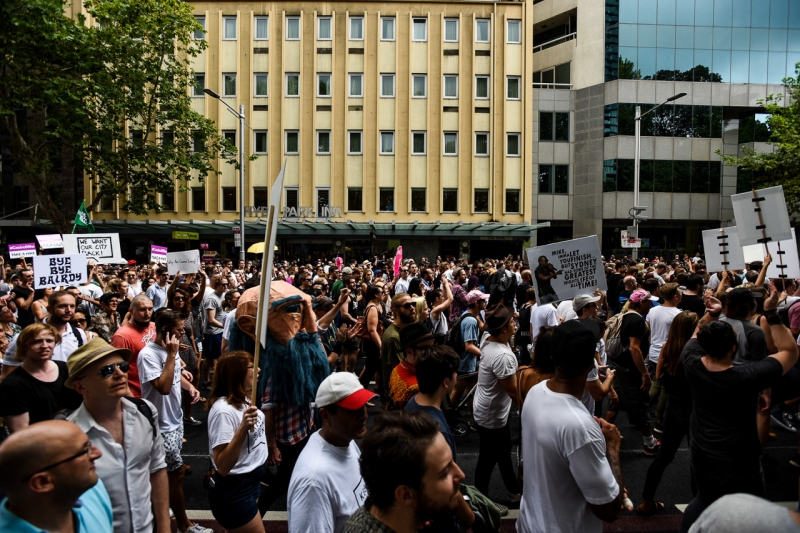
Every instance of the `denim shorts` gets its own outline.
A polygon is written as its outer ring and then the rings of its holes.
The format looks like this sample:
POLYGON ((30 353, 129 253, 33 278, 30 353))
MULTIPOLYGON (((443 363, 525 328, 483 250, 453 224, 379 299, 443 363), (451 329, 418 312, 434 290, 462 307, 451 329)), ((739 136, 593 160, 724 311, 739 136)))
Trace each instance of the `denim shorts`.
POLYGON ((214 486, 209 490, 209 501, 212 514, 219 524, 227 530, 238 528, 247 524, 259 513, 258 500, 260 493, 260 481, 264 478, 268 466, 263 465, 248 473, 240 474, 230 474, 225 477, 216 472, 213 477, 214 486))

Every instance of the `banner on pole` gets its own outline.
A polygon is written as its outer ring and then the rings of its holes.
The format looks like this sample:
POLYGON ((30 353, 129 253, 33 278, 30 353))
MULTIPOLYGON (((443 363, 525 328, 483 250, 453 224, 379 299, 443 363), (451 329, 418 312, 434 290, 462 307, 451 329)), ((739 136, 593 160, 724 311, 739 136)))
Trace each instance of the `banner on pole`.
POLYGON ((166 263, 167 261, 168 248, 163 246, 151 245, 151 251, 150 258, 151 262, 166 263))
POLYGON ((36 254, 36 243, 24 243, 22 244, 8 244, 9 257, 12 259, 17 259, 25 257, 34 257, 36 254))
MULTIPOLYGON (((769 252, 772 257, 772 261, 767 270, 767 278, 772 279, 787 278, 792 279, 796 279, 800 278, 800 262, 794 228, 791 229, 792 237, 793 238, 781 241, 767 243, 769 252)), ((764 247, 760 244, 745 246, 743 249, 743 258, 744 262, 750 263, 763 260, 764 256, 764 247)))
POLYGON ((63 240, 61 234, 50 234, 46 235, 37 235, 36 237, 42 249, 59 249, 63 248, 63 240))
MULTIPOLYGON (((745 267, 745 259, 739 239, 738 227, 734 227, 720 228, 702 231, 702 236, 705 253, 705 259, 706 267, 708 272, 719 272, 725 270, 743 270, 745 267)), ((763 258, 763 246, 754 245, 762 250, 762 255, 758 259, 763 258)))
POLYGON ((82 254, 64 254, 62 255, 52 255, 34 256, 33 260, 34 282, 34 289, 53 287, 79 286, 87 282, 87 257, 82 254))
POLYGON ((199 250, 188 250, 190 251, 174 252, 168 252, 167 254, 166 261, 169 275, 176 275, 179 271, 183 273, 195 273, 203 267, 200 258, 200 254, 199 250))
POLYGON ((121 256, 121 251, 119 237, 119 233, 96 233, 91 235, 85 234, 63 234, 63 241, 65 254, 84 254, 88 260, 93 260, 100 264, 118 264, 128 262, 121 256))
POLYGON ((533 280, 539 305, 570 299, 582 294, 592 294, 598 288, 605 293, 607 286, 599 243, 596 235, 588 237, 530 248, 526 250, 531 267, 536 265, 533 274, 533 280))

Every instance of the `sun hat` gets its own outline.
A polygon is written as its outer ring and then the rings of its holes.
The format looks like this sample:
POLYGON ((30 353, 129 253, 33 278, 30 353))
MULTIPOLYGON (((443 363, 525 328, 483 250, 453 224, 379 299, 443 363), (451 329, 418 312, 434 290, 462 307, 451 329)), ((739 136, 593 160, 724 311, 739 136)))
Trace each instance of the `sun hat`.
POLYGON ((84 370, 94 362, 111 355, 118 354, 126 361, 131 360, 132 352, 124 348, 116 348, 108 343, 100 337, 96 337, 79 348, 69 356, 67 363, 69 375, 64 384, 71 388, 72 382, 81 375, 84 370))

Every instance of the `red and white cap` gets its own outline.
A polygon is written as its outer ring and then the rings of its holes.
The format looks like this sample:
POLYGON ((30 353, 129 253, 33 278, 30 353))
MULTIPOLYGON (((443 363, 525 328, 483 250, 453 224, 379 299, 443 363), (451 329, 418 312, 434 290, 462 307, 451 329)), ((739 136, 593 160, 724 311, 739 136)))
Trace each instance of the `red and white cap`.
POLYGON ((347 372, 337 372, 327 377, 320 385, 317 392, 315 403, 317 408, 324 407, 335 404, 349 410, 354 410, 362 408, 367 402, 377 397, 376 394, 363 388, 358 379, 354 374, 347 372))

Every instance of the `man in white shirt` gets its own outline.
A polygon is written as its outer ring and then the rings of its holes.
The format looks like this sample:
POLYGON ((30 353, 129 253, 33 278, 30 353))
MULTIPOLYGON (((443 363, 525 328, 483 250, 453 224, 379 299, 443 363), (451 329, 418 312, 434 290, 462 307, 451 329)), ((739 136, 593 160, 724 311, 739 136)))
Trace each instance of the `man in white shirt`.
POLYGON ((577 315, 574 306, 573 300, 564 300, 558 304, 557 309, 557 314, 559 318, 562 323, 568 320, 572 320, 577 318, 577 315))
POLYGON ((88 272, 87 278, 87 282, 78 287, 82 295, 82 299, 86 302, 91 303, 88 307, 91 315, 93 315, 102 308, 99 299, 103 294, 103 289, 92 282, 92 278, 96 276, 95 269, 97 265, 90 263, 87 268, 88 272))
POLYGON ((552 378, 533 387, 527 396, 521 416, 525 484, 517 527, 519 533, 570 533, 574 532, 601 533, 604 521, 612 522, 618 517, 625 495, 619 459, 620 434, 616 426, 591 416, 581 401, 587 377, 594 365, 595 337, 584 325, 574 319, 557 327, 551 339, 555 373, 552 378))
POLYGON ((535 348, 536 340, 539 335, 541 327, 550 326, 558 326, 561 322, 557 313, 555 304, 548 303, 544 304, 535 304, 531 313, 531 353, 535 348))
POLYGON ((394 288, 394 294, 406 293, 408 292, 409 284, 408 278, 409 278, 409 266, 401 266, 400 273, 400 277, 395 281, 394 288))
POLYGON ((360 451, 354 439, 362 439, 366 433, 367 410, 366 404, 377 395, 363 388, 355 375, 348 372, 340 372, 329 375, 320 385, 317 392, 315 402, 322 420, 322 429, 312 435, 300 454, 293 470, 287 496, 288 528, 290 533, 321 532, 341 532, 345 523, 364 503, 368 495, 359 467, 360 451))
POLYGON ((128 282, 128 296, 132 299, 142 292, 142 288, 141 281, 137 277, 136 271, 132 269, 125 272, 125 278, 128 282))
POLYGON ((162 267, 157 269, 157 274, 156 283, 155 283, 147 289, 146 294, 152 300, 154 312, 167 305, 167 295, 170 285, 168 282, 169 275, 167 269, 162 267))

